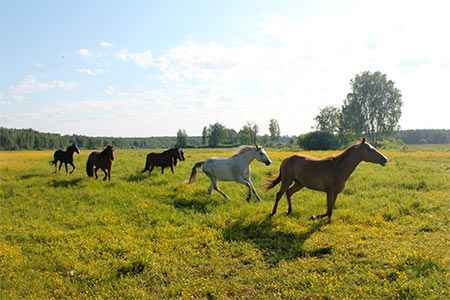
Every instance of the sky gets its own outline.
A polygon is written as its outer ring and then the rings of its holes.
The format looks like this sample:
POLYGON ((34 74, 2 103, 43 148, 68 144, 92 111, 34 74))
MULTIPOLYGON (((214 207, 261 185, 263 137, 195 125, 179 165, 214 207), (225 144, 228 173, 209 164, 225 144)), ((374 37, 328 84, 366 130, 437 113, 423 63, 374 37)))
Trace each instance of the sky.
POLYGON ((233 0, 187 1, 46 1, 0 0, 0 126, 11 128, 31 128, 45 132, 99 136, 143 137, 175 135, 180 128, 189 135, 200 136, 204 126, 218 122, 237 131, 247 122, 258 124, 261 134, 267 133, 270 119, 278 119, 282 135, 296 135, 310 131, 315 125, 314 118, 323 106, 341 106, 350 88, 350 80, 363 71, 384 72, 402 93, 403 107, 399 126, 403 129, 450 129, 450 34, 449 1, 344 1, 282 1, 233 0))

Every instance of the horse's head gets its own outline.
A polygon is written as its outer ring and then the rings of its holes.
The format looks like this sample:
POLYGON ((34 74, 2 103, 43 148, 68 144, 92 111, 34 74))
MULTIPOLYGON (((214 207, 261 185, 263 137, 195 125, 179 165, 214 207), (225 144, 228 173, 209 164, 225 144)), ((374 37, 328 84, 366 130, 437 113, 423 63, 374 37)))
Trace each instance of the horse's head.
POLYGON ((115 150, 113 146, 109 145, 107 147, 109 156, 110 156, 111 161, 113 161, 115 157, 114 156, 114 152, 115 150))
POLYGON ((271 161, 262 147, 256 146, 255 151, 256 149, 256 157, 255 155, 256 160, 257 160, 266 164, 267 166, 271 164, 271 161))
POLYGON ((177 150, 178 159, 181 161, 185 161, 184 153, 181 148, 176 148, 177 150))
POLYGON ((73 144, 72 146, 74 150, 74 153, 75 151, 78 155, 80 152, 80 150, 78 145, 77 144, 73 144))
POLYGON ((355 149, 358 149, 359 152, 363 161, 379 164, 384 167, 388 161, 387 157, 386 157, 377 150, 370 144, 366 142, 365 138, 362 138, 360 142, 360 143, 355 146, 355 149))

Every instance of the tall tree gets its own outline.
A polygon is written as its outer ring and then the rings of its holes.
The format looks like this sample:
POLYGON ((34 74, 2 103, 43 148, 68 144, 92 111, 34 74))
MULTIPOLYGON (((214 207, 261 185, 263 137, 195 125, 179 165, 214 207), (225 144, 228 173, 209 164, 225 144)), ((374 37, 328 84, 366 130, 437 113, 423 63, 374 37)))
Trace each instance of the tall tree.
POLYGON ((177 133, 176 142, 176 146, 179 147, 186 147, 187 145, 187 140, 188 136, 185 130, 179 129, 177 133))
POLYGON ((207 145, 208 133, 208 129, 205 125, 203 128, 202 135, 202 143, 203 145, 207 145))
POLYGON ((274 119, 271 119, 269 123, 270 140, 273 142, 279 142, 280 136, 280 128, 278 120, 274 119))
POLYGON ((215 124, 209 126, 209 128, 208 145, 212 147, 216 147, 223 142, 224 137, 225 135, 225 131, 226 127, 223 125, 219 123, 215 123, 215 124))
POLYGON ((316 129, 319 131, 327 132, 335 134, 341 132, 340 128, 341 112, 339 108, 332 106, 327 106, 320 109, 319 113, 314 119, 316 122, 316 129))
POLYGON ((376 146, 378 139, 392 135, 398 128, 398 124, 401 114, 402 101, 401 98, 401 93, 394 85, 393 81, 387 79, 386 74, 377 71, 373 73, 367 71, 357 75, 350 81, 352 92, 347 95, 342 108, 342 125, 344 130, 367 136, 376 146))
POLYGON ((241 144, 251 144, 256 145, 257 141, 257 135, 259 131, 259 127, 255 124, 250 122, 247 122, 239 132, 239 139, 241 144))

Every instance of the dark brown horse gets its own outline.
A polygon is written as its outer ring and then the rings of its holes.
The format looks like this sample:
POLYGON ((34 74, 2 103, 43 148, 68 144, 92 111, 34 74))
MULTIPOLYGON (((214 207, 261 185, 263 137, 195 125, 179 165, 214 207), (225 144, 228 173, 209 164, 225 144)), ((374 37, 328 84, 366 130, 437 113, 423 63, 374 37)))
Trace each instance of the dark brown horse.
POLYGON ((69 174, 73 173, 76 167, 73 163, 73 155, 75 151, 78 155, 80 152, 80 150, 77 144, 72 144, 71 146, 67 147, 66 151, 60 149, 54 152, 54 160, 49 162, 51 163, 49 164, 55 165, 55 173, 57 173, 57 165, 58 161, 60 162, 58 171, 60 171, 63 163, 65 164, 66 174, 67 176, 68 172, 68 168, 67 164, 71 165, 73 169, 71 170, 69 174))
POLYGON ((274 206, 271 215, 275 214, 277 210, 277 206, 284 193, 286 193, 288 205, 287 215, 292 212, 292 208, 291 199, 292 195, 304 187, 318 191, 326 192, 327 196, 327 212, 317 216, 312 216, 311 219, 327 217, 331 220, 332 212, 337 196, 343 189, 348 178, 362 160, 363 161, 379 164, 383 166, 387 163, 387 158, 379 152, 363 138, 360 142, 347 148, 339 155, 324 159, 318 159, 313 157, 294 155, 287 158, 281 163, 280 172, 277 178, 269 181, 266 185, 267 190, 271 189, 281 182, 281 187, 277 194, 274 206))
POLYGON ((97 172, 100 168, 105 174, 103 180, 111 180, 111 172, 112 162, 114 159, 114 150, 113 146, 109 145, 101 152, 95 151, 90 154, 87 161, 86 168, 87 175, 92 178, 94 175, 97 180, 98 178, 97 172))
POLYGON ((161 167, 161 173, 164 174, 164 168, 169 167, 174 174, 174 168, 172 167, 176 166, 178 160, 183 161, 185 160, 184 153, 180 148, 176 147, 175 148, 171 148, 161 153, 149 153, 146 158, 146 163, 144 169, 142 173, 149 171, 150 175, 154 167, 161 167))

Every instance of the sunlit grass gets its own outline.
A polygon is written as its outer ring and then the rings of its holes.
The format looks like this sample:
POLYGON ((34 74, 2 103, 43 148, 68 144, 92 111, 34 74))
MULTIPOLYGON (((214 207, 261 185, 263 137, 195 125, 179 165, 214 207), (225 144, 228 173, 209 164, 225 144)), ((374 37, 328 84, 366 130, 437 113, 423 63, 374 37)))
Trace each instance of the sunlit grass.
MULTIPOLYGON (((325 194, 305 189, 294 195, 293 215, 285 217, 286 201, 282 199, 277 216, 268 218, 277 188, 265 194, 262 187, 267 177, 277 174, 280 161, 293 152, 267 149, 274 164, 268 167, 257 162, 252 163, 253 182, 262 199, 259 203, 245 201, 246 187, 233 183, 218 183, 231 199, 227 201, 217 194, 209 198, 206 192, 210 181, 202 173, 193 185, 184 184, 194 163, 212 156, 230 156, 233 149, 185 150, 186 161, 178 164, 173 175, 168 168, 163 176, 157 169, 152 175, 141 174, 148 150, 117 150, 110 182, 86 178, 85 165, 89 150, 75 156, 76 171, 68 177, 64 172, 53 174, 54 168, 49 163, 54 153, 49 151, 21 152, 0 152, 0 298, 128 298, 267 298, 401 298, 444 299, 450 297, 448 285, 450 258, 449 248, 450 152, 445 148, 440 151, 402 152, 384 151, 390 160, 387 167, 361 163, 338 198, 332 222, 307 220, 310 215, 325 212, 325 194)), ((322 157, 337 153, 324 151, 309 154, 322 157)))

